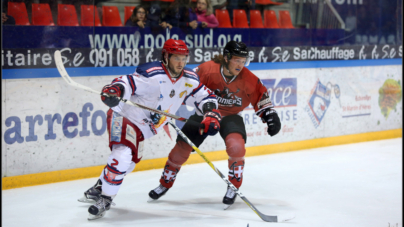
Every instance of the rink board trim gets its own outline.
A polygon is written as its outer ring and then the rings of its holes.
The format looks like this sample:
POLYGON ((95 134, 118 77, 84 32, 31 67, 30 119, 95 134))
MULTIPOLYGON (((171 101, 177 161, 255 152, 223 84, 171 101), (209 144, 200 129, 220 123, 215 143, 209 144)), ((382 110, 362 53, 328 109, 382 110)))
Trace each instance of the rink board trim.
MULTIPOLYGON (((267 62, 259 63, 255 62, 250 64, 247 68, 250 70, 268 70, 291 69, 314 68, 323 68, 346 67, 373 66, 396 65, 402 65, 402 57, 397 59, 377 59, 355 60, 338 60, 316 61, 305 61, 283 62, 267 62)), ((87 67, 65 68, 71 77, 80 77, 116 75, 127 75, 136 70, 137 66, 132 66, 128 67, 87 67)), ((56 78, 60 76, 56 68, 39 68, 35 69, 2 69, 2 79, 22 79, 45 78, 56 78)), ((200 64, 190 64, 185 67, 192 68, 196 67, 200 64)))
MULTIPOLYGON (((246 157, 293 151, 338 145, 387 139, 402 137, 402 129, 393 129, 395 130, 390 130, 364 133, 324 138, 284 143, 268 145, 252 147, 247 147, 246 157)), ((8 177, 2 177, 2 190, 52 183, 97 177, 105 166, 97 166, 64 170, 40 173, 8 177)), ((167 158, 159 158, 157 159, 143 160, 137 164, 135 171, 141 171, 153 169, 162 169, 167 161, 167 158)), ((227 153, 223 150, 219 151, 205 153, 206 157, 211 161, 225 160, 228 158, 227 153)), ((185 164, 203 163, 204 161, 198 154, 193 153, 185 164)))

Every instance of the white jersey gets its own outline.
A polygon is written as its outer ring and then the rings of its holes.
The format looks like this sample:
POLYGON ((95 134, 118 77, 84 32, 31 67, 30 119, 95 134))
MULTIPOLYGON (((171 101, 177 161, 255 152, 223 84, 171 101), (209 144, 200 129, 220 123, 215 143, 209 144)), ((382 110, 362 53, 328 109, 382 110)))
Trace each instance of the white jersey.
MULTIPOLYGON (((202 115, 202 106, 208 102, 213 102, 218 107, 216 96, 206 87, 200 83, 198 75, 190 69, 185 68, 180 76, 176 79, 172 79, 169 75, 165 66, 160 62, 154 62, 141 65, 137 67, 136 72, 131 75, 122 76, 113 80, 111 84, 122 84, 125 88, 123 98, 139 104, 170 113, 174 115, 182 104, 195 107, 197 115, 202 115)), ((118 106, 113 107, 112 110, 118 113, 126 118, 136 125, 142 132, 145 139, 149 138, 158 133, 171 118, 158 114, 120 102, 118 106)))

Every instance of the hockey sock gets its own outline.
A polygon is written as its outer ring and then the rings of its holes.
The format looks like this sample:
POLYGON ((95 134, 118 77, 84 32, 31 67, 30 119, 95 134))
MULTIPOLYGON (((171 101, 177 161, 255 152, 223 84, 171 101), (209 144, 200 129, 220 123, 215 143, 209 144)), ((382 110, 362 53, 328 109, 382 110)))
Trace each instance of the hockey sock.
POLYGON ((193 149, 190 145, 183 141, 178 141, 170 153, 161 177, 160 182, 163 186, 167 188, 171 188, 173 185, 177 174, 181 168, 182 164, 186 162, 190 155, 193 149))
POLYGON ((229 168, 229 172, 228 177, 229 181, 237 188, 238 188, 241 186, 243 178, 244 165, 245 163, 244 158, 240 158, 240 160, 238 161, 234 161, 234 159, 230 158, 228 161, 229 168))
POLYGON ((226 147, 226 151, 229 156, 228 162, 229 172, 228 178, 235 187, 238 188, 241 186, 243 177, 244 166, 245 162, 244 158, 246 150, 245 149, 245 142, 241 134, 237 133, 230 133, 230 134, 226 136, 225 141, 226 147))
POLYGON ((116 195, 118 192, 122 183, 127 170, 130 168, 132 161, 132 153, 130 148, 121 144, 113 145, 113 148, 108 160, 107 164, 104 169, 101 175, 102 185, 102 193, 109 195, 116 195))
POLYGON ((162 185, 167 188, 171 188, 173 185, 177 175, 181 168, 181 166, 179 165, 174 164, 168 160, 162 173, 160 180, 161 185, 162 185))
POLYGON ((132 161, 130 165, 125 174, 125 176, 130 173, 135 169, 136 163, 132 161))

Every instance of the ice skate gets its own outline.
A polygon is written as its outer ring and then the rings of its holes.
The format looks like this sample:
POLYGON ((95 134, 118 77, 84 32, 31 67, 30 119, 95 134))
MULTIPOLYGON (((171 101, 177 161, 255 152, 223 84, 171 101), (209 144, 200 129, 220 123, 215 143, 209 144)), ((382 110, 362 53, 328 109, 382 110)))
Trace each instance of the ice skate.
POLYGON ((94 203, 97 201, 101 194, 102 188, 101 190, 102 184, 102 183, 100 179, 98 179, 95 185, 84 192, 84 196, 82 198, 78 199, 79 202, 88 203, 94 203))
POLYGON ((228 209, 231 205, 235 202, 237 195, 229 186, 227 189, 227 191, 223 199, 224 206, 224 210, 228 209))
POLYGON ((148 202, 151 202, 157 200, 166 193, 169 189, 170 188, 165 188, 164 186, 160 184, 157 188, 154 189, 149 192, 149 197, 148 202))
POLYGON ((110 209, 111 205, 115 205, 116 204, 112 202, 112 197, 104 195, 100 195, 100 196, 95 205, 90 206, 88 210, 89 214, 88 220, 93 220, 101 218, 105 215, 106 211, 110 209))

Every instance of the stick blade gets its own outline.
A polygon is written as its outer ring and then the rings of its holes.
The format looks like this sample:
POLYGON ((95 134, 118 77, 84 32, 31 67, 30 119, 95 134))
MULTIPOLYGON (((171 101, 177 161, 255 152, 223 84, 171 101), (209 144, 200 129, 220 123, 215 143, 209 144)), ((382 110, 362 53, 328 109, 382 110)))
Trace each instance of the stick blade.
POLYGON ((61 57, 61 52, 58 50, 56 50, 54 54, 55 63, 58 70, 61 76, 69 85, 73 85, 73 81, 70 78, 65 69, 62 58, 61 57))
POLYGON ((278 222, 285 222, 291 220, 295 218, 295 214, 284 214, 282 215, 278 215, 278 222))
POLYGON ((273 215, 267 215, 263 214, 259 211, 257 212, 261 219, 267 222, 285 222, 290 220, 294 218, 295 218, 295 214, 291 214, 273 215))
POLYGON ((245 203, 264 221, 269 222, 284 222, 292 219, 295 217, 294 214, 289 214, 276 215, 274 214, 270 215, 266 215, 260 212, 247 198, 238 191, 236 192, 245 203))

